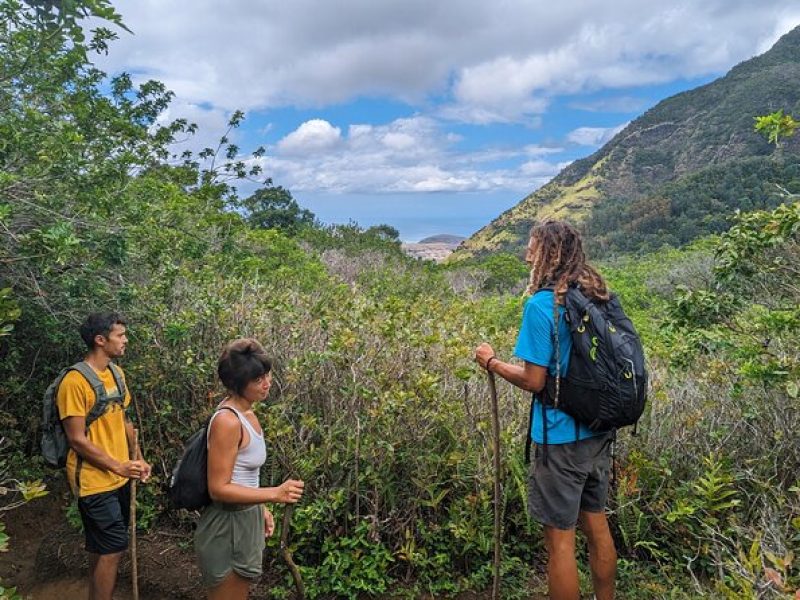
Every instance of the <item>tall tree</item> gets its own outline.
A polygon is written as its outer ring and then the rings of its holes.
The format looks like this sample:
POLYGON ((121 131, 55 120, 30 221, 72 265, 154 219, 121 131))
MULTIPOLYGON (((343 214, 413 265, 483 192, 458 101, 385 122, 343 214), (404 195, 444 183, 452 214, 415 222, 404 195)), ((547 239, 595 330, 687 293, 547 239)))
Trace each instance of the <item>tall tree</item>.
POLYGON ((274 186, 269 183, 266 187, 260 189, 250 196, 237 202, 237 207, 243 211, 246 219, 252 227, 263 229, 278 229, 286 233, 293 234, 303 227, 311 225, 315 222, 315 216, 311 211, 301 208, 290 192, 281 186, 274 186))

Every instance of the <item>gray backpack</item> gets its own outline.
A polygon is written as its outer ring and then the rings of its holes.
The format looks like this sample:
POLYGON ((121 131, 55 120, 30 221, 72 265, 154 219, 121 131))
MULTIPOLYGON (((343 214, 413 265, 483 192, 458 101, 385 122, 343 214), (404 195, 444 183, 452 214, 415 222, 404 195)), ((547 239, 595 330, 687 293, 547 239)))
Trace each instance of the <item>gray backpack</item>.
POLYGON ((69 445, 57 407, 57 394, 59 386, 67 373, 73 370, 78 371, 84 377, 94 390, 95 396, 95 403, 86 418, 86 432, 91 424, 103 415, 111 402, 116 402, 123 404, 126 391, 125 385, 121 372, 113 363, 108 363, 117 386, 117 393, 109 396, 104 385, 90 365, 82 361, 62 370, 52 383, 48 387, 43 397, 42 430, 41 450, 46 463, 54 467, 60 468, 65 467, 69 445))

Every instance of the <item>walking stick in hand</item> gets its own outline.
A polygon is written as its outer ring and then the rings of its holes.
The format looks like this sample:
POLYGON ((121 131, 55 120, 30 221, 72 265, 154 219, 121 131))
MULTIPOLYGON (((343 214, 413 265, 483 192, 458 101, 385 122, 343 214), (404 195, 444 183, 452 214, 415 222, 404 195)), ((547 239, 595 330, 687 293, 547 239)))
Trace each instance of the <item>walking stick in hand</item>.
POLYGON ((501 498, 500 475, 500 435, 498 401, 494 373, 487 369, 488 382, 492 403, 492 422, 494 477, 494 552, 492 600, 499 600, 501 550, 501 498))
POLYGON ((287 504, 284 511, 281 528, 280 547, 280 552, 290 571, 294 581, 298 594, 299 600, 305 600, 305 594, 304 587, 299 570, 293 559, 288 543, 288 537, 294 505, 292 504, 287 504))
MULTIPOLYGON (((137 549, 136 540, 136 506, 137 484, 137 479, 131 479, 130 495, 130 505, 131 557, 132 594, 133 600, 139 600, 138 583, 137 549)), ((138 429, 134 428, 132 455, 130 460, 136 460, 139 452, 138 447, 138 429)))

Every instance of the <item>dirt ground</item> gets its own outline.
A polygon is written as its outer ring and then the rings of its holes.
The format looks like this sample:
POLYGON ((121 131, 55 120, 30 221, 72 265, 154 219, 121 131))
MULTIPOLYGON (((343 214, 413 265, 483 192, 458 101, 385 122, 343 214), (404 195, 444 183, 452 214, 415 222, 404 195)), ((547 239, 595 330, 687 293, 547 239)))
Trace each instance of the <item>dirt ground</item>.
MULTIPOLYGON (((68 492, 59 481, 48 482, 49 495, 29 503, 5 515, 5 524, 10 540, 9 552, 0 553, 0 580, 17 588, 25 600, 84 600, 87 596, 87 555, 83 548, 83 534, 68 526, 64 513, 69 501, 68 492)), ((140 533, 137 540, 138 548, 139 594, 140 600, 199 600, 205 597, 192 549, 191 534, 157 529, 145 535, 140 533)), ((115 600, 127 600, 132 598, 130 560, 127 554, 121 563, 115 600)), ((267 598, 270 578, 266 576, 261 583, 253 588, 250 597, 254 600, 267 598)), ((489 600, 490 593, 460 595, 457 600, 489 600)), ((543 596, 533 595, 532 600, 543 600, 543 596)), ((282 573, 274 573, 274 577, 284 577, 282 573)))
MULTIPOLYGON (((5 516, 5 522, 10 541, 9 552, 0 555, 0 579, 16 586, 22 596, 31 600, 61 600, 82 599, 86 597, 87 555, 83 548, 83 535, 67 525, 63 509, 69 503, 68 492, 58 481, 48 482, 49 495, 29 503, 5 516)), ((198 600, 203 597, 202 588, 198 585, 199 575, 191 549, 191 536, 158 530, 146 535, 139 534, 138 543, 139 596, 141 600, 162 600, 166 598, 198 600)), ((127 556, 122 560, 115 600, 131 599, 130 561, 127 556)))

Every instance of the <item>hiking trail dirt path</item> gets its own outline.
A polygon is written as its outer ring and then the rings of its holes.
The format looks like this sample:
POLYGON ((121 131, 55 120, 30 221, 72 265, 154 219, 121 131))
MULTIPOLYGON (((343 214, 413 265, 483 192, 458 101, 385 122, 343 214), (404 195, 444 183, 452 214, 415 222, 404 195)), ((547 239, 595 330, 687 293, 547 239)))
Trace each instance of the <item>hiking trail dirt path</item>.
MULTIPOLYGON (((56 482, 48 482, 49 494, 6 514, 4 518, 7 532, 10 538, 9 551, 0 555, 0 580, 15 587, 25 600, 84 600, 88 594, 87 579, 88 563, 82 533, 69 526, 65 516, 65 508, 69 503, 68 492, 56 482)), ((193 551, 191 534, 157 529, 147 534, 139 533, 138 544, 139 600, 200 600, 205 597, 193 551)), ((130 559, 126 556, 121 560, 118 583, 113 600, 127 600, 131 598, 130 559)), ((268 574, 252 591, 250 597, 254 600, 269 598, 269 585, 277 577, 284 578, 285 572, 283 568, 278 572, 268 574)), ((489 590, 482 593, 466 593, 458 595, 456 600, 489 600, 492 596, 489 590)), ((533 594, 530 600, 545 600, 544 596, 533 594)), ((419 600, 432 600, 429 596, 419 600)))

